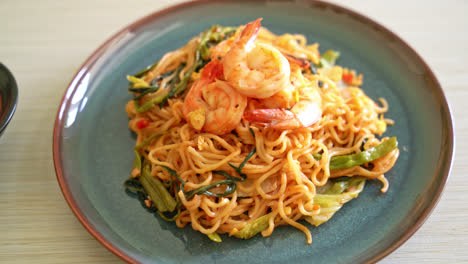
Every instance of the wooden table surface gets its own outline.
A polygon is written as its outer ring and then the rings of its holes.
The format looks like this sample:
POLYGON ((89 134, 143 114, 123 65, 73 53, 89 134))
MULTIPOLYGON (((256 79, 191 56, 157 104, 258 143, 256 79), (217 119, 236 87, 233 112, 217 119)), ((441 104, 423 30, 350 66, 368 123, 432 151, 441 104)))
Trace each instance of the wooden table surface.
MULTIPOLYGON (((74 1, 52 0, 38 1, 16 0, 1 0, 0 5, 0 61, 9 67, 16 77, 19 87, 19 105, 12 122, 0 140, 0 263, 121 263, 120 259, 103 247, 88 233, 74 216, 64 199, 57 183, 52 157, 52 133, 57 109, 68 83, 85 59, 102 43, 121 28, 141 17, 170 5, 173 1, 142 0, 138 1, 108 0, 102 1, 86 0, 74 1)), ((468 262, 468 176, 465 172, 468 168, 468 116, 463 109, 467 109, 468 95, 468 47, 468 1, 457 0, 437 1, 370 1, 347 0, 343 4, 374 19, 394 31, 418 51, 434 71, 439 80, 450 103, 456 125, 456 156, 448 183, 440 201, 430 217, 418 232, 402 246, 380 263, 449 263, 468 262)))

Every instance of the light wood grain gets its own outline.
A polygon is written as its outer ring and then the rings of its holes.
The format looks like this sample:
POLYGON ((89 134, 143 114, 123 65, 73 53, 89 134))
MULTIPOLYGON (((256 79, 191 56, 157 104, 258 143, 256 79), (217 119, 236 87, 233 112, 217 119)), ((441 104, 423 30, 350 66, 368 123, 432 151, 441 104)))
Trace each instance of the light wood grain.
MULTIPOLYGON (((15 117, 0 141, 0 263, 117 263, 121 261, 97 242, 82 226, 74 216, 63 198, 55 177, 52 158, 52 130, 58 105, 68 83, 81 64, 103 42, 122 27, 145 15, 179 1, 155 1, 151 0, 129 1, 116 0, 96 1, 87 0, 75 1, 26 1, 2 0, 0 4, 0 60, 15 74, 19 87, 19 105, 15 117)), ((456 127, 457 152, 451 175, 442 198, 431 216, 418 232, 401 247, 380 263, 457 263, 468 262, 468 174, 468 116, 465 112, 468 95, 468 71, 465 65, 468 61, 468 36, 467 1, 456 0, 444 1, 370 1, 348 0, 343 4, 372 18, 394 31, 416 49, 432 68, 439 79, 451 105, 456 127)))

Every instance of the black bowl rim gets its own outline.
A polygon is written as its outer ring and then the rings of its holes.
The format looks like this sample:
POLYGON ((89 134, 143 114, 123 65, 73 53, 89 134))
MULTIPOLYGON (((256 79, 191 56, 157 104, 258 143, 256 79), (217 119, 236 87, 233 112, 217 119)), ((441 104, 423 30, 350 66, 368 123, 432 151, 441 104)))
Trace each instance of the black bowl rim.
POLYGON ((0 114, 0 135, 4 131, 11 120, 16 110, 18 98, 18 87, 15 79, 13 75, 9 69, 2 63, 0 63, 0 71, 5 72, 7 76, 10 80, 11 84, 7 90, 6 88, 6 93, 2 93, 2 96, 6 96, 7 101, 8 103, 1 109, 0 114))

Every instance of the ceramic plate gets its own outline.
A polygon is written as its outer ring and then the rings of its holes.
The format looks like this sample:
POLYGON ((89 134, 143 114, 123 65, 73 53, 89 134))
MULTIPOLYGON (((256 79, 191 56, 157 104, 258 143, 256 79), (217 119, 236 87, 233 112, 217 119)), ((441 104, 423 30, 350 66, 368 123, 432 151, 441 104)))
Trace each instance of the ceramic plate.
POLYGON ((445 97, 437 80, 426 64, 412 49, 393 33, 367 18, 347 9, 323 2, 311 1, 202 1, 178 5, 146 17, 120 31, 91 55, 70 83, 59 109, 54 130, 54 159, 57 176, 65 197, 75 214, 92 235, 111 251, 128 262, 185 263, 266 263, 291 261, 295 263, 345 263, 374 262, 389 254, 410 237, 426 219, 439 198, 451 168, 454 140, 451 116, 445 97), (145 211, 137 200, 124 193, 123 182, 128 178, 133 158, 134 137, 127 127, 128 121, 124 108, 131 96, 127 92, 126 75, 134 73, 157 60, 165 53, 183 45, 191 38, 214 24, 238 26, 259 17, 263 17, 262 25, 278 34, 292 32, 304 34, 310 42, 320 42, 320 50, 334 49, 341 52, 339 64, 356 70, 364 75, 363 89, 373 99, 385 97, 391 107, 386 117, 396 120, 396 124, 388 129, 385 135, 398 136, 401 154, 395 167, 386 174, 390 182, 389 192, 381 195, 379 182, 370 182, 360 196, 346 205, 328 222, 317 228, 310 227, 313 237, 313 245, 308 245, 302 232, 292 227, 280 227, 268 238, 257 236, 247 241, 223 236, 223 243, 213 243, 205 236, 188 227, 181 229, 145 211))

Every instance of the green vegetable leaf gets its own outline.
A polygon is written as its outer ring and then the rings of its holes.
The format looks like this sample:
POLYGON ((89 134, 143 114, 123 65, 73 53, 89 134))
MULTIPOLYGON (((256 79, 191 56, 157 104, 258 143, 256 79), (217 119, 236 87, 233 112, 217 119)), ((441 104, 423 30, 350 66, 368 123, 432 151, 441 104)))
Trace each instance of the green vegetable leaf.
POLYGON ((230 179, 225 179, 227 180, 223 180, 197 188, 193 190, 185 192, 186 196, 187 196, 187 200, 190 200, 194 195, 198 194, 202 195, 202 194, 215 197, 222 197, 227 196, 231 194, 236 190, 237 186, 237 182, 230 179), (226 185, 226 190, 222 193, 214 193, 208 190, 221 186, 222 185, 226 185))
POLYGON ((143 77, 146 73, 152 70, 156 67, 159 62, 159 61, 151 65, 137 73, 132 76, 139 78, 143 77))
MULTIPOLYGON (((358 153, 346 155, 337 156, 333 156, 330 161, 330 170, 335 170, 351 168, 351 167, 363 165, 364 164, 375 160, 384 156, 390 152, 397 148, 398 144, 396 137, 391 137, 391 138, 367 150, 358 153)), ((312 156, 317 160, 321 159, 321 154, 317 153, 312 156)))
POLYGON ((247 175, 241 172, 242 168, 244 167, 246 163, 256 152, 256 147, 254 147, 249 153, 246 157, 240 164, 238 167, 235 166, 229 163, 228 165, 234 169, 239 175, 241 178, 241 179, 234 177, 237 181, 243 181, 246 179, 247 175))
POLYGON ((165 78, 173 74, 174 72, 174 70, 170 70, 172 71, 168 71, 164 73, 163 73, 155 78, 152 79, 150 83, 153 86, 157 83, 164 79, 165 78))
POLYGON ((173 176, 180 182, 180 188, 186 196, 187 200, 189 200, 195 195, 200 194, 204 194, 209 196, 218 197, 222 197, 227 196, 231 194, 236 190, 237 186, 236 180, 232 179, 233 177, 226 173, 228 175, 227 179, 216 182, 188 191, 184 191, 185 183, 178 175, 176 171, 172 169, 165 166, 161 166, 164 168, 173 176), (226 185, 226 190, 222 193, 214 193, 208 190, 221 186, 222 185, 226 185))
MULTIPOLYGON (((137 178, 133 178, 131 175, 130 177, 124 184, 125 189, 133 193, 136 193, 144 191, 143 187, 142 187, 137 178)), ((132 167, 132 171, 137 168, 141 173, 142 162, 142 158, 139 152, 135 150, 134 149, 135 158, 132 167)))
POLYGON ((213 25, 211 28, 201 34, 200 43, 200 49, 199 47, 201 58, 204 60, 209 60, 210 58, 210 47, 215 45, 235 33, 236 29, 237 28, 231 27, 222 27, 218 25, 213 25))
POLYGON ((141 171, 142 164, 141 160, 141 156, 139 152, 135 150, 134 149, 135 157, 132 167, 132 171, 134 169, 139 169, 141 171))
MULTIPOLYGON (((236 190, 237 186, 237 181, 244 181, 247 176, 241 171, 244 166, 249 159, 253 156, 256 151, 255 146, 239 166, 239 167, 229 164, 239 175, 241 178, 236 177, 231 175, 227 172, 223 170, 217 170, 213 171, 213 173, 226 177, 226 180, 223 180, 204 186, 195 189, 184 193, 188 196, 187 199, 191 199, 194 195, 199 194, 203 194, 216 197, 223 197, 232 194, 236 190), (226 190, 221 194, 208 191, 221 185, 226 185, 226 190)), ((177 179, 182 183, 183 182, 177 175, 177 179)))
POLYGON ((157 92, 159 90, 160 86, 159 85, 157 86, 153 86, 137 88, 131 88, 127 89, 131 92, 134 92, 139 93, 134 99, 135 101, 140 99, 141 98, 145 95, 151 93, 157 92))
POLYGON ((396 137, 393 137, 383 142, 376 146, 364 151, 357 153, 348 155, 340 156, 336 156, 331 159, 330 164, 330 169, 333 170, 344 169, 356 166, 359 166, 377 159, 387 154, 396 148, 397 148, 398 144, 396 137))
POLYGON ((157 104, 158 104, 162 102, 166 99, 167 95, 168 94, 164 94, 153 98, 142 105, 139 104, 138 101, 135 101, 135 109, 137 113, 143 113, 149 110, 155 106, 157 104))
POLYGON ((255 137, 255 133, 251 127, 249 127, 249 131, 251 134, 254 139, 255 137))
POLYGON ((147 146, 153 139, 157 137, 165 134, 169 132, 170 131, 161 131, 163 132, 158 132, 150 136, 144 140, 139 144, 134 147, 135 150, 138 150, 143 148, 147 146))
POLYGON ((207 235, 209 239, 215 242, 222 242, 222 240, 218 233, 211 233, 207 235))
POLYGON ((320 59, 319 67, 325 67, 323 68, 331 67, 335 65, 336 61, 340 55, 339 51, 329 50, 322 54, 322 55, 320 59))
POLYGON ((143 165, 142 170, 139 177, 141 184, 151 198, 152 202, 157 208, 159 212, 173 212, 177 207, 177 203, 175 200, 158 178, 151 175, 151 166, 148 162, 144 161, 143 165))
POLYGON ((264 215, 254 220, 249 223, 242 229, 233 235, 236 237, 243 239, 249 239, 256 235, 257 234, 268 228, 270 219, 272 217, 272 213, 271 213, 264 215))
POLYGON ((176 171, 166 166, 162 165, 159 165, 162 167, 168 171, 168 172, 171 176, 175 177, 177 181, 179 181, 182 191, 184 191, 185 182, 179 177, 176 171))

